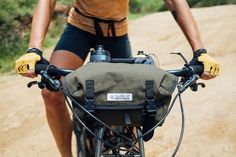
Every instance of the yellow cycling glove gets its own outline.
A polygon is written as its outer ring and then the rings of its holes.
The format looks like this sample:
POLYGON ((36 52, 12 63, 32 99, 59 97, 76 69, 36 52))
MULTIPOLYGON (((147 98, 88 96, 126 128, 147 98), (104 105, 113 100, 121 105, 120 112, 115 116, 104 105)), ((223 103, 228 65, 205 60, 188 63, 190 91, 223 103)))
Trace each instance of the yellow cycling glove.
POLYGON ((40 61, 42 58, 42 52, 38 49, 34 48, 27 50, 27 54, 25 54, 18 59, 16 60, 15 65, 15 69, 17 73, 22 74, 27 73, 28 70, 34 70, 35 68, 35 66, 36 62, 40 61))
POLYGON ((190 65, 202 65, 204 66, 204 70, 205 72, 209 72, 212 76, 216 76, 219 75, 219 70, 220 66, 218 62, 219 61, 217 61, 209 55, 208 55, 206 50, 204 49, 198 49, 194 54, 193 58, 190 62, 190 65))
POLYGON ((211 75, 215 76, 219 75, 219 69, 220 67, 218 61, 217 61, 206 53, 202 53, 198 58, 198 61, 203 63, 204 67, 204 71, 206 71, 210 73, 211 75))

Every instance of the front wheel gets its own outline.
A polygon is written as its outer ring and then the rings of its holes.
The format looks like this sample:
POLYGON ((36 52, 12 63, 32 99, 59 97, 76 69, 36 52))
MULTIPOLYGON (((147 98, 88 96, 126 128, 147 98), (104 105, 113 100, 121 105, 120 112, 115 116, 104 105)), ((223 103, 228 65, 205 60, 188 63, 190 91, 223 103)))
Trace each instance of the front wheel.
POLYGON ((95 144, 94 137, 91 136, 81 124, 79 124, 79 122, 74 121, 73 128, 74 126, 74 132, 76 137, 77 149, 77 157, 94 157, 95 149, 94 151, 95 147, 95 144))
POLYGON ((102 127, 99 128, 97 134, 100 139, 103 139, 103 142, 99 140, 97 140, 95 148, 95 157, 100 157, 104 156, 109 157, 119 156, 126 157, 145 157, 143 139, 139 138, 136 141, 137 138, 142 136, 142 133, 139 127, 128 127, 114 126, 113 129, 114 130, 125 136, 131 140, 127 141, 129 140, 123 138, 109 130, 106 129, 102 127))

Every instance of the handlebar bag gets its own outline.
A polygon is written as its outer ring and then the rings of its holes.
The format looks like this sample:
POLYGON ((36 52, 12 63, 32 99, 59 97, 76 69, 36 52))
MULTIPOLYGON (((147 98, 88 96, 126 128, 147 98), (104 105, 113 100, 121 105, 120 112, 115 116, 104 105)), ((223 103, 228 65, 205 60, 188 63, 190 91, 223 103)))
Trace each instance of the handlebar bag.
POLYGON ((167 111, 171 98, 171 96, 175 89, 179 79, 175 76, 159 68, 154 65, 140 64, 112 63, 105 63, 101 62, 97 63, 93 62, 94 63, 89 63, 71 73, 65 77, 63 84, 63 91, 71 96, 79 103, 103 121, 110 125, 142 125, 149 122, 149 120, 145 121, 145 117, 153 116, 155 122, 159 122, 163 117, 167 111))

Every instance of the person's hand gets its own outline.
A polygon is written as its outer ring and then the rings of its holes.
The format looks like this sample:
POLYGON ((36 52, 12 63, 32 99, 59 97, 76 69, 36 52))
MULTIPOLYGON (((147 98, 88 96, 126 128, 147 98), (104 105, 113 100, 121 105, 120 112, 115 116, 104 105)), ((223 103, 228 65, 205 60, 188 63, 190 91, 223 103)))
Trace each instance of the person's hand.
POLYGON ((15 69, 17 73, 22 75, 23 76, 30 77, 32 78, 36 76, 34 72, 36 62, 40 61, 42 58, 42 53, 39 49, 33 48, 31 49, 29 49, 26 54, 25 54, 18 59, 16 60, 15 65, 15 69))
POLYGON ((202 79, 207 80, 214 78, 219 75, 219 71, 220 67, 219 62, 217 61, 209 55, 208 55, 206 50, 204 49, 201 49, 197 50, 194 54, 193 58, 190 62, 191 65, 203 65, 204 69, 204 71, 201 77, 202 79))

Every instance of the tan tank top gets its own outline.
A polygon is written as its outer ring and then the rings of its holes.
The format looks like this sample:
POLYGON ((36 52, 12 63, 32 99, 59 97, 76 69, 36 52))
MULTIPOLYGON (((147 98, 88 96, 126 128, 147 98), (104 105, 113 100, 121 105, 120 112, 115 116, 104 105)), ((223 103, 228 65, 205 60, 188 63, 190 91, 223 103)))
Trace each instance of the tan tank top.
POLYGON ((121 36, 126 34, 127 32, 127 24, 128 6, 129 0, 74 0, 74 7, 71 8, 68 19, 68 23, 69 23, 85 31, 89 32, 93 34, 97 34, 97 30, 94 27, 94 18, 96 18, 100 20, 100 21, 96 23, 100 26, 103 36, 111 36, 113 33, 111 28, 112 26, 112 22, 110 21, 114 21, 114 25, 115 31, 116 36, 121 36), (106 21, 101 21, 101 20, 105 20, 106 21))

